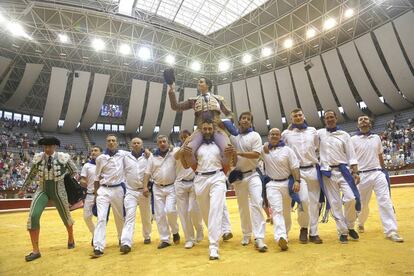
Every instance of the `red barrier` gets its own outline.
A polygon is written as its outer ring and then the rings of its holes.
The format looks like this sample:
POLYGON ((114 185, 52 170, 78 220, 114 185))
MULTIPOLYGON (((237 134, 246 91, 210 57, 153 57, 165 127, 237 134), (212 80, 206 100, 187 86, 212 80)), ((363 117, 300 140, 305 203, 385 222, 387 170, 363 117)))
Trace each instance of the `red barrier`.
MULTIPOLYGON (((0 211, 4 210, 25 209, 29 208, 31 203, 32 199, 0 199, 0 211)), ((414 183, 414 174, 410 174, 408 175, 401 175, 391 176, 390 178, 391 182, 391 186, 395 187, 400 186, 406 186, 406 184, 410 184, 414 183)), ((235 192, 236 191, 232 190, 226 192, 226 196, 229 197, 233 197, 235 196, 235 192)), ((49 201, 48 205, 46 206, 50 207, 54 207, 53 202, 49 201)))

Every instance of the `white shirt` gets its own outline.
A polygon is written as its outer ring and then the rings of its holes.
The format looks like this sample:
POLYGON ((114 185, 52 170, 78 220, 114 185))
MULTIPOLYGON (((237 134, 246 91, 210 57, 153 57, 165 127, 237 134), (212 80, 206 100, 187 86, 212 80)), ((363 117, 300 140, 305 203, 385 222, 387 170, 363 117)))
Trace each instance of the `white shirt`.
MULTIPOLYGON (((238 152, 256 152, 260 154, 262 147, 262 142, 260 134, 253 131, 246 134, 240 134, 237 136, 230 136, 230 140, 233 145, 238 152)), ((257 167, 259 158, 255 159, 249 159, 244 157, 238 156, 237 160, 236 169, 245 172, 250 170, 254 170, 257 167)))
POLYGON ((267 154, 262 151, 262 157, 264 162, 265 172, 266 175, 273 179, 283 179, 287 178, 292 174, 292 170, 299 168, 300 164, 293 150, 286 146, 281 147, 277 147, 276 149, 273 149, 267 154))
MULTIPOLYGON (((45 152, 43 155, 43 159, 45 160, 44 167, 44 180, 54 180, 55 177, 54 172, 54 159, 58 158, 57 157, 57 155, 55 151, 51 156, 52 163, 51 164, 51 170, 48 170, 48 161, 49 157, 45 152)), ((12 158, 11 160, 13 160, 12 158)))
POLYGON ((150 157, 146 168, 145 173, 150 175, 156 184, 161 185, 168 185, 174 183, 176 178, 176 161, 174 156, 177 150, 176 148, 171 150, 163 157, 159 155, 158 156, 152 155, 150 157))
POLYGON ((93 193, 94 191, 94 185, 96 169, 96 165, 88 162, 89 163, 85 163, 81 171, 81 177, 85 177, 87 180, 87 193, 93 193))
MULTIPOLYGON (((176 160, 176 181, 189 180, 193 180, 195 176, 195 174, 191 167, 186 169, 183 166, 180 160, 176 160)), ((181 148, 176 148, 176 152, 178 152, 180 149, 181 148)))
POLYGON ((143 180, 145 171, 147 166, 148 160, 143 154, 137 158, 130 152, 125 156, 124 161, 124 171, 126 180, 126 184, 127 188, 134 190, 143 188, 143 180))
POLYGON ((355 149, 356 156, 358 160, 358 167, 360 171, 375 169, 380 169, 381 167, 378 156, 379 154, 383 154, 383 149, 380 137, 376 134, 372 134, 368 136, 364 135, 356 135, 351 138, 353 145, 355 149))
POLYGON ((329 166, 342 164, 353 165, 357 165, 358 163, 350 136, 347 132, 340 130, 331 133, 324 128, 318 130, 318 134, 320 139, 320 152, 321 170, 330 170, 329 166))
POLYGON ((301 166, 308 166, 313 165, 318 163, 318 158, 316 152, 319 148, 319 139, 318 134, 315 128, 307 126, 307 128, 302 130, 295 128, 291 130, 287 129, 282 133, 282 138, 286 144, 288 146, 295 152, 296 156, 299 160, 301 166))
POLYGON ((209 144, 204 143, 200 146, 196 153, 197 159, 197 172, 208 172, 220 170, 223 168, 222 165, 222 160, 220 150, 218 146, 213 142, 209 144))
POLYGON ((95 181, 99 181, 102 186, 102 184, 109 185, 116 185, 121 183, 125 181, 124 178, 124 161, 123 163, 124 157, 129 153, 126 151, 118 150, 116 154, 110 157, 108 154, 101 154, 96 160, 96 172, 95 181))

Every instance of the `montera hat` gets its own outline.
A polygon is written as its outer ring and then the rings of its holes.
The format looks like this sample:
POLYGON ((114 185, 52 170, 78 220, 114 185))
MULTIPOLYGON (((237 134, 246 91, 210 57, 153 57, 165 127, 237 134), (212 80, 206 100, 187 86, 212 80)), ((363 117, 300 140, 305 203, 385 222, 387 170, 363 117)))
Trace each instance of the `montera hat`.
POLYGON ((44 145, 42 146, 51 145, 55 145, 60 146, 60 140, 55 137, 51 136, 48 136, 44 137, 38 140, 38 145, 44 145))

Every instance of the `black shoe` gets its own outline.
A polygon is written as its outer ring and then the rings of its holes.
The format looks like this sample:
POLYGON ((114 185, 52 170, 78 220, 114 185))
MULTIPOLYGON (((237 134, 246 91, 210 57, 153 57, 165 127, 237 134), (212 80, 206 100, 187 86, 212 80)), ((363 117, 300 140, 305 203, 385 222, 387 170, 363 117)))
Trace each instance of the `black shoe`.
POLYGON ((129 253, 131 251, 131 247, 130 247, 127 245, 122 245, 120 248, 120 252, 124 253, 125 254, 129 253))
POLYGON ((156 248, 161 249, 171 246, 171 244, 166 242, 161 242, 158 246, 158 247, 156 248))
POLYGON ((278 244, 282 251, 287 251, 288 249, 288 245, 287 241, 283 238, 281 237, 278 242, 278 244))
POLYGON ((299 239, 300 243, 304 244, 308 243, 308 229, 306 228, 301 228, 300 230, 300 234, 299 239))
POLYGON ((224 233, 222 236, 223 241, 227 241, 233 238, 233 234, 230 232, 228 233, 224 233))
POLYGON ((180 242, 180 237, 179 233, 175 233, 177 234, 173 234, 173 240, 174 244, 179 244, 180 242))
POLYGON ((92 258, 98 258, 102 256, 103 256, 104 253, 102 251, 95 249, 91 255, 92 258))
POLYGON ((74 249, 75 247, 75 242, 71 243, 68 243, 67 248, 70 249, 74 249))
POLYGON ((322 238, 321 240, 320 237, 317 235, 313 236, 309 236, 309 241, 316 244, 322 244, 323 242, 322 238))
POLYGON ((348 235, 340 235, 339 240, 342 244, 344 244, 348 243, 348 235))
POLYGON ((144 240, 144 244, 150 244, 151 243, 151 239, 149 238, 145 239, 144 240))
POLYGON ((348 233, 350 237, 354 240, 358 240, 359 238, 359 236, 357 232, 353 229, 348 229, 348 233))
POLYGON ((39 253, 35 253, 31 252, 30 254, 25 256, 25 259, 27 262, 32 261, 41 257, 40 251, 39 253))

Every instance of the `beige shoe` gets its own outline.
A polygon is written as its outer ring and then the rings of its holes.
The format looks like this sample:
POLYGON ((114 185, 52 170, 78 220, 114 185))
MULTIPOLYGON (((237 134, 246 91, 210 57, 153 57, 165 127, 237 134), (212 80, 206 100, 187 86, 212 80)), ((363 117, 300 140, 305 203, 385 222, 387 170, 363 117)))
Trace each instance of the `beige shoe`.
POLYGON ((242 241, 241 242, 242 245, 245 246, 246 246, 251 243, 251 237, 243 237, 242 241))
POLYGON ((359 225, 358 228, 358 232, 360 233, 364 233, 365 229, 364 231, 364 226, 363 225, 359 225))
POLYGON ((194 247, 194 242, 192 241, 188 241, 186 242, 184 247, 186 248, 184 249, 192 249, 190 248, 194 247))
POLYGON ((403 238, 398 235, 400 234, 396 233, 392 233, 391 235, 387 237, 389 239, 394 242, 396 242, 400 243, 404 242, 403 238))
POLYGON ((264 243, 263 239, 256 239, 255 242, 255 248, 260 252, 266 252, 268 248, 267 249, 267 245, 264 243))

